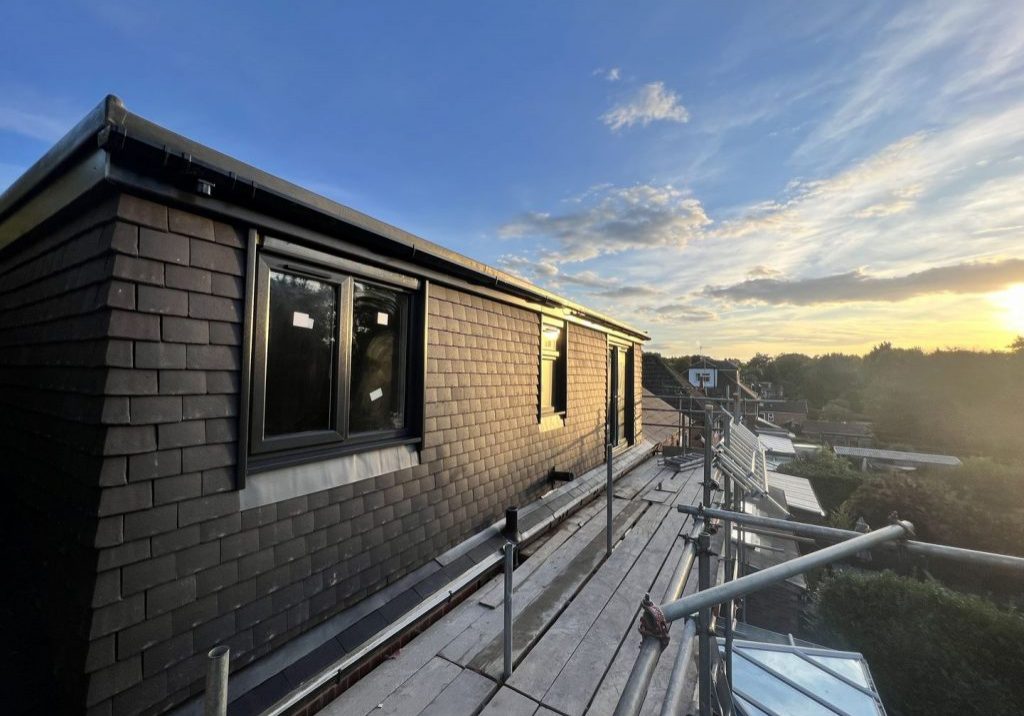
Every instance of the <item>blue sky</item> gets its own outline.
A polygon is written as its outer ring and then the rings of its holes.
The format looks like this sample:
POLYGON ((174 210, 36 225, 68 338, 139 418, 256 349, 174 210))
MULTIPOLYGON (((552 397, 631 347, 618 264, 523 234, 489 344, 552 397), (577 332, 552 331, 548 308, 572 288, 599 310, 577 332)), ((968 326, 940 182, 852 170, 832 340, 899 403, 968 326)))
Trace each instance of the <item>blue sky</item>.
POLYGON ((654 350, 692 353, 700 342, 713 354, 745 357, 755 352, 863 350, 884 339, 901 345, 1003 347, 1024 327, 1024 3, 960 3, 436 3, 249 3, 241 13, 228 3, 9 3, 0 12, 0 187, 12 181, 107 93, 119 94, 131 110, 201 142, 465 254, 509 270, 649 330, 654 350))

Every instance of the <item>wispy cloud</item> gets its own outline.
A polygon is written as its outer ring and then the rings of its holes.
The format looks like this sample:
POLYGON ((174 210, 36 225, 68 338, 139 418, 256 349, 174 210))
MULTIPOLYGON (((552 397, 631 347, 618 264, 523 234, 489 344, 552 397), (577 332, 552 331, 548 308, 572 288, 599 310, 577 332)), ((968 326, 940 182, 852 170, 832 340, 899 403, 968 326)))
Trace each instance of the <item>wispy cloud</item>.
POLYGON ((1019 3, 989 2, 978 1, 965 3, 918 3, 907 7, 897 14, 880 30, 878 43, 848 67, 839 80, 846 85, 830 117, 811 132, 796 154, 802 156, 819 149, 828 150, 877 122, 891 118, 912 102, 922 116, 940 116, 948 113, 951 101, 967 98, 974 100, 1024 86, 1024 7, 1019 3))
POLYGON ((615 131, 637 125, 646 126, 656 121, 663 121, 679 123, 686 123, 690 119, 689 111, 680 103, 680 97, 677 93, 666 88, 663 82, 658 81, 645 85, 624 103, 618 104, 601 116, 602 122, 615 131))
POLYGON ((711 223, 700 202, 687 193, 670 186, 637 185, 630 187, 606 187, 589 196, 587 205, 579 211, 557 214, 536 212, 526 214, 500 227, 499 235, 505 238, 538 238, 554 244, 548 255, 553 261, 582 261, 606 254, 613 254, 628 250, 661 247, 681 247, 711 223))
POLYGON ((621 78, 621 69, 617 67, 607 68, 599 67, 592 72, 592 75, 599 77, 609 82, 618 82, 621 78))
POLYGON ((928 294, 944 293, 967 294, 987 293, 1000 290, 1016 283, 1024 283, 1024 259, 1008 259, 994 262, 970 262, 938 267, 907 274, 887 277, 873 276, 859 269, 844 273, 812 278, 796 279, 754 278, 728 286, 709 286, 704 291, 705 296, 743 302, 748 301, 774 304, 808 305, 826 303, 871 302, 897 302, 928 294))
POLYGON ((26 137, 48 143, 56 142, 74 123, 63 118, 8 105, 0 107, 0 131, 8 131, 26 137))

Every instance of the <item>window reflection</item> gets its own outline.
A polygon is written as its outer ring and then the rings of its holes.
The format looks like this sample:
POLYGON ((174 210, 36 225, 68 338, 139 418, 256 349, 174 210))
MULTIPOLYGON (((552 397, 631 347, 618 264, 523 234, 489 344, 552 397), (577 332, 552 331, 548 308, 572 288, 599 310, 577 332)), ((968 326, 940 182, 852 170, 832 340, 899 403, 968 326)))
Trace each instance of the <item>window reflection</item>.
POLYGON ((372 284, 356 281, 354 287, 351 380, 349 423, 351 433, 361 433, 400 429, 404 427, 404 405, 405 401, 404 368, 406 327, 408 300, 408 294, 372 284))
POLYGON ((335 353, 337 322, 337 292, 334 285, 309 278, 271 270, 270 279, 264 434, 270 436, 330 429, 335 378, 335 353))

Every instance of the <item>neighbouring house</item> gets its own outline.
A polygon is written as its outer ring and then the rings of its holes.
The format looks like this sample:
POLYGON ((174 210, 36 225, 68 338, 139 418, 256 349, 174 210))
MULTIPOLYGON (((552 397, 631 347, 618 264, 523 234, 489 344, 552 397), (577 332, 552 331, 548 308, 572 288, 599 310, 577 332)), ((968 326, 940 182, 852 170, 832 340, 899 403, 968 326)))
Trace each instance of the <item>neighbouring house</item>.
POLYGON ((954 468, 962 465, 962 461, 957 457, 948 455, 858 447, 835 445, 834 450, 837 455, 851 461, 864 472, 870 469, 881 470, 896 470, 911 471, 923 468, 954 468))
POLYGON ((852 447, 869 447, 874 444, 874 437, 870 423, 857 421, 841 422, 814 420, 807 420, 796 429, 801 439, 834 446, 838 445, 852 447))
POLYGON ((549 490, 552 471, 580 474, 602 464, 607 433, 623 455, 642 440, 641 331, 265 173, 149 122, 109 96, 0 197, 0 395, 7 526, 19 535, 7 595, 36 649, 14 675, 50 703, 35 712, 121 714, 170 710, 198 713, 207 650, 220 643, 231 647, 232 713, 258 713, 291 686, 380 633, 482 558, 477 535, 500 522, 506 506, 529 503, 549 490))
POLYGON ((659 428, 666 430, 675 424, 677 432, 681 420, 683 424, 683 447, 695 447, 703 443, 703 411, 706 395, 673 369, 663 357, 655 353, 643 353, 643 385, 645 393, 645 400, 657 400, 675 409, 674 413, 667 411, 665 406, 659 406, 658 412, 652 418, 659 428))
POLYGON ((784 390, 782 385, 774 383, 770 381, 760 381, 752 385, 762 400, 780 400, 784 398, 784 390))
POLYGON ((758 406, 760 399, 758 393, 742 382, 738 363, 730 360, 717 360, 702 355, 691 359, 688 371, 688 382, 708 396, 720 399, 732 406, 737 398, 742 399, 742 404, 744 423, 753 429, 759 414, 758 406))
POLYGON ((759 416, 769 422, 780 426, 792 428, 800 426, 808 419, 808 405, 806 400, 800 399, 783 400, 779 399, 766 399, 762 397, 759 406, 759 416))

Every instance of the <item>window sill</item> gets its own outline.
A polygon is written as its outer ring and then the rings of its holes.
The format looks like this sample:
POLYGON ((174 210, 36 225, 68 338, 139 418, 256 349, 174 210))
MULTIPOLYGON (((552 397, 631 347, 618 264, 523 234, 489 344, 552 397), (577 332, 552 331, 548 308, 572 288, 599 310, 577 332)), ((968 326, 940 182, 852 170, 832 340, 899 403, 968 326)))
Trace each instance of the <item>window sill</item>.
POLYGON ((554 413, 552 414, 543 416, 540 421, 539 426, 540 433, 565 427, 565 418, 564 414, 554 413))
POLYGON ((407 439, 383 443, 365 444, 344 454, 334 454, 314 457, 308 456, 300 463, 292 462, 283 466, 269 467, 262 465, 259 474, 254 474, 250 469, 245 486, 240 492, 240 505, 243 510, 313 493, 372 478, 419 464, 419 453, 414 444, 419 439, 407 439))

